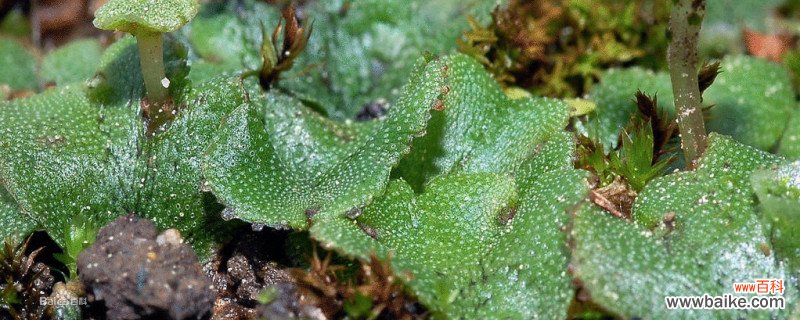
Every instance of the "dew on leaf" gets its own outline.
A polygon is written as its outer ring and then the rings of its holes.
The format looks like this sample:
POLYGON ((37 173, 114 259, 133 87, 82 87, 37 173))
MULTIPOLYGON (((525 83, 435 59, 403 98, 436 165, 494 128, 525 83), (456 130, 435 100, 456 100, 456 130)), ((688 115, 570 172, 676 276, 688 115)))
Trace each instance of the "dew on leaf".
POLYGON ((236 218, 235 212, 233 208, 227 207, 222 211, 221 215, 224 220, 228 221, 232 219, 236 218))

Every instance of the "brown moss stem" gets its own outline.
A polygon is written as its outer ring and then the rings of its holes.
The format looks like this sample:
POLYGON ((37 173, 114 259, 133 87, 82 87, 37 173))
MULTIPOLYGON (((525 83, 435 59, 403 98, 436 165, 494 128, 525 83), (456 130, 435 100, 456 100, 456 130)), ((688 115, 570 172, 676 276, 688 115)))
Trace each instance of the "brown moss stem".
POLYGON ((693 169, 698 159, 703 153, 706 147, 706 132, 702 113, 701 96, 698 81, 698 50, 697 46, 699 33, 705 10, 705 0, 675 0, 670 18, 670 30, 672 38, 668 50, 668 59, 677 117, 681 139, 681 144, 688 167, 693 169))

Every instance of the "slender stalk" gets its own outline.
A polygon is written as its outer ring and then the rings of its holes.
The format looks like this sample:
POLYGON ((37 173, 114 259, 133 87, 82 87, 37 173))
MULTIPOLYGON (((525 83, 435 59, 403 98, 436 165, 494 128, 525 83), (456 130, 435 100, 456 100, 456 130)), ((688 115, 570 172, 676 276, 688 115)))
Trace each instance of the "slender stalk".
POLYGON ((698 37, 705 10, 705 0, 674 0, 670 20, 670 30, 672 38, 668 50, 668 59, 676 109, 682 148, 689 168, 694 168, 698 159, 703 153, 706 147, 706 132, 704 124, 698 80, 698 37))
POLYGON ((136 35, 139 50, 141 71, 143 76, 148 100, 152 103, 164 103, 168 98, 168 90, 162 85, 162 81, 165 77, 163 58, 163 41, 161 33, 141 33, 136 35))

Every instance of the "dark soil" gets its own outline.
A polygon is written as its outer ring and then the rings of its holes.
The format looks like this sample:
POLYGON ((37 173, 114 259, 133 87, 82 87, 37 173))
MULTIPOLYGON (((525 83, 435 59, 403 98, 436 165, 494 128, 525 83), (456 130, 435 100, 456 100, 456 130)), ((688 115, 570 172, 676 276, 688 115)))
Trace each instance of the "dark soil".
POLYGON ((293 258, 283 255, 290 232, 267 229, 257 232, 242 230, 239 237, 224 248, 204 268, 217 290, 217 298, 213 310, 213 319, 257 319, 261 318, 274 319, 320 319, 321 313, 318 308, 300 302, 302 299, 292 277, 284 268, 297 264, 293 258), (259 303, 259 295, 272 286, 274 297, 266 306, 259 303))
POLYGON ((208 319, 214 299, 214 293, 209 280, 203 272, 195 254, 189 246, 184 244, 177 231, 170 229, 159 235, 152 221, 137 218, 131 214, 120 218, 101 229, 98 233, 96 243, 81 253, 78 259, 78 271, 90 302, 104 302, 107 319, 208 319))
POLYGON ((101 229, 94 245, 82 252, 78 259, 78 273, 89 304, 83 307, 84 319, 325 319, 346 317, 344 306, 352 301, 357 294, 377 297, 373 304, 373 310, 379 319, 413 319, 425 317, 426 313, 414 300, 404 295, 402 289, 388 266, 375 259, 366 265, 358 264, 323 250, 311 241, 307 233, 266 228, 255 232, 248 226, 234 232, 237 237, 216 251, 210 262, 201 267, 190 247, 183 243, 177 231, 171 229, 159 234, 151 221, 129 215, 120 218, 101 229), (321 260, 316 252, 321 251, 326 255, 321 260))
POLYGON ((94 245, 82 252, 78 259, 78 273, 89 302, 83 309, 84 318, 90 319, 327 319, 320 308, 307 302, 289 269, 307 265, 309 257, 305 256, 287 256, 285 252, 305 252, 300 246, 311 246, 307 235, 266 228, 262 231, 252 231, 249 226, 236 232, 236 238, 218 250, 209 263, 201 267, 190 247, 182 242, 179 234, 173 229, 159 234, 151 221, 129 215, 120 218, 101 229, 94 245), (268 299, 264 299, 263 292, 269 292, 268 299), (286 250, 290 246, 297 250, 286 250))

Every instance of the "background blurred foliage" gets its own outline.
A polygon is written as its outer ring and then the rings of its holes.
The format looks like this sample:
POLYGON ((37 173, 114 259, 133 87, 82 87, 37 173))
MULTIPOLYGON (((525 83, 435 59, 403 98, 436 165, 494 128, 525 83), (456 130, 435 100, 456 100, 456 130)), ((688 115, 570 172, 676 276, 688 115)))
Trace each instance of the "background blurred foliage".
POLYGON ((472 19, 471 28, 459 43, 459 49, 479 60, 491 70, 500 82, 509 85, 521 86, 541 95, 564 97, 579 96, 586 93, 605 68, 635 65, 656 69, 666 68, 665 55, 668 42, 666 28, 669 15, 669 2, 648 0, 631 2, 571 0, 533 1, 511 0, 507 7, 497 7, 492 14, 492 22, 485 26, 472 19))

